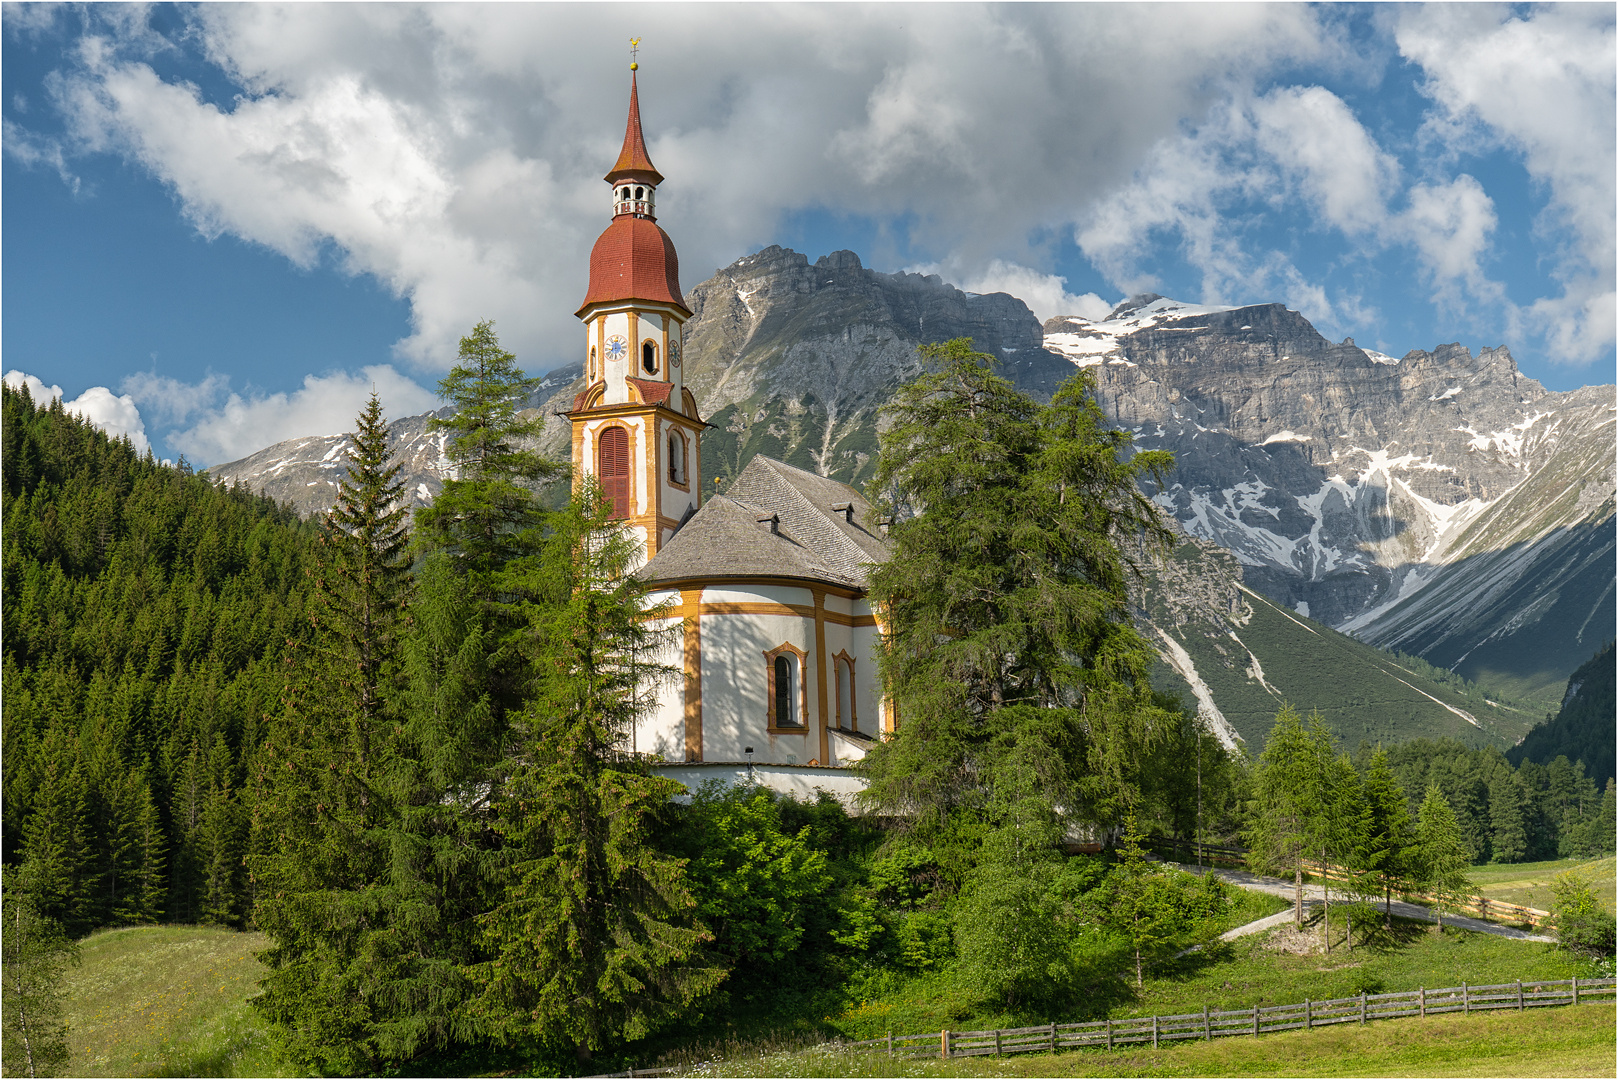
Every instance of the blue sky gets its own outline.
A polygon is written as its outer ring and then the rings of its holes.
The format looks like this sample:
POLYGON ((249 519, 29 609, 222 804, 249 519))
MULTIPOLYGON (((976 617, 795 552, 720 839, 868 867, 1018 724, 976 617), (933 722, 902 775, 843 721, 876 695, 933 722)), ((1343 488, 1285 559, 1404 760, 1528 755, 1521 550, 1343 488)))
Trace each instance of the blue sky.
POLYGON ((877 270, 926 269, 973 291, 1008 290, 1040 315, 1098 315, 1143 290, 1201 303, 1282 302, 1305 313, 1325 335, 1396 355, 1446 342, 1509 346, 1524 371, 1554 390, 1614 381, 1615 48, 1614 7, 1187 5, 432 5, 241 5, 176 7, 6 5, 3 16, 3 367, 61 394, 97 422, 201 466, 230 460, 284 438, 345 430, 373 384, 395 417, 427 409, 460 335, 486 317, 533 373, 576 361, 588 249, 611 213, 604 173, 622 140, 628 36, 642 37, 642 106, 652 157, 665 174, 659 217, 681 250, 684 286, 771 242, 816 255, 849 247, 877 270))

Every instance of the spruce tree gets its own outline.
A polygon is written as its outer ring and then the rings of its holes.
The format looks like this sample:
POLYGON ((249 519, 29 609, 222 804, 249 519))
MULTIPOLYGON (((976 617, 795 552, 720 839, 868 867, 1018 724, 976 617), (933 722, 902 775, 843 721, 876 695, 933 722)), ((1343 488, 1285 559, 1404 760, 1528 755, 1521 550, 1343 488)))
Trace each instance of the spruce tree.
POLYGON ((1143 452, 1125 461, 1130 435, 1107 427, 1081 372, 1042 408, 993 371, 995 361, 959 339, 922 350, 935 369, 903 388, 884 413, 890 422, 872 484, 883 514, 894 519, 888 535, 893 557, 872 571, 871 598, 886 614, 880 671, 900 724, 861 764, 870 783, 862 798, 873 811, 906 815, 917 837, 936 848, 949 876, 959 881, 979 858, 1035 858, 1051 850, 1072 820, 1104 821, 1131 802, 1136 754, 1170 718, 1151 704, 1147 678, 1152 652, 1130 623, 1125 587, 1128 568, 1118 546, 1167 536, 1154 507, 1136 488, 1136 480, 1167 468, 1167 454, 1143 452))
POLYGON ((1471 887, 1466 871, 1472 859, 1472 852, 1466 843, 1462 830, 1450 805, 1437 785, 1428 786, 1418 814, 1416 845, 1420 884, 1431 894, 1440 929, 1444 910, 1454 907, 1471 887))
POLYGON ((23 822, 21 855, 29 870, 28 888, 32 904, 39 917, 59 924, 70 934, 88 929, 93 903, 88 873, 87 788, 72 740, 58 727, 42 742, 38 786, 33 794, 31 815, 23 822))
POLYGON ((683 790, 677 781, 654 776, 628 749, 631 725, 655 704, 655 689, 671 670, 648 660, 668 638, 652 621, 668 611, 643 605, 644 588, 630 574, 635 548, 629 536, 609 521, 610 505, 593 486, 557 515, 542 552, 535 583, 545 602, 534 607, 527 645, 535 653, 536 693, 511 727, 505 781, 495 803, 495 828, 502 838, 501 901, 480 920, 491 957, 469 970, 482 991, 469 1010, 480 1030, 504 1040, 558 1038, 571 1042, 582 1065, 604 1047, 644 1036, 670 1021, 723 976, 698 954, 709 934, 694 921, 695 902, 684 882, 683 861, 657 851, 652 842, 655 824, 671 798, 683 790))
POLYGON ((386 419, 374 392, 357 420, 337 501, 323 523, 310 616, 313 636, 286 690, 282 712, 257 780, 252 863, 261 888, 256 920, 276 943, 264 956, 271 972, 257 1006, 272 1021, 297 1060, 330 1071, 371 1069, 389 1056, 380 1048, 373 1024, 387 1015, 388 929, 398 897, 388 881, 401 795, 394 776, 402 714, 399 658, 409 589, 408 542, 399 466, 390 460, 386 419))

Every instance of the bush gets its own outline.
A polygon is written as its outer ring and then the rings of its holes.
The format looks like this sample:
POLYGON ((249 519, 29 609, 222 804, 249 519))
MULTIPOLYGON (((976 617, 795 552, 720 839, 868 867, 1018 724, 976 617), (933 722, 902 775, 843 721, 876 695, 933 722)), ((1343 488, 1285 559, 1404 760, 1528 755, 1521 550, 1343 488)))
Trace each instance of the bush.
POLYGON ((1558 875, 1553 881, 1554 899, 1550 910, 1560 946, 1578 955, 1599 959, 1613 956, 1618 928, 1613 914, 1605 909, 1588 879, 1575 872, 1570 871, 1558 875))
POLYGON ((1049 873, 1031 872, 1031 868, 989 864, 975 871, 954 908, 955 941, 959 956, 958 973, 961 982, 987 1000, 1014 1008, 1057 1007, 1076 979, 1067 932, 1048 887, 1049 873))

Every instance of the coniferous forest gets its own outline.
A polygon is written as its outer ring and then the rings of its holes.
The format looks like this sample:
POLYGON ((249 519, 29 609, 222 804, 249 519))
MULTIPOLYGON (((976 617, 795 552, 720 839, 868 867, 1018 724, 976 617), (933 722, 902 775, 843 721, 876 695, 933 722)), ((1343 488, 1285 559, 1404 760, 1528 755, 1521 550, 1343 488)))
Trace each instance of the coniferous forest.
POLYGON ((437 422, 458 472, 432 506, 407 519, 378 401, 359 415, 336 509, 319 522, 143 455, 24 390, 4 389, 4 856, 7 911, 78 936, 95 928, 166 921, 259 929, 271 939, 255 1007, 297 1069, 335 1075, 447 1067, 485 1053, 519 1054, 526 1067, 583 1071, 678 1040, 791 1027, 916 980, 955 980, 971 999, 1034 1023, 1108 1006, 1159 959, 1214 933, 1234 900, 1218 878, 1159 872, 1143 848, 1205 840, 1250 844, 1255 863, 1290 875, 1311 858, 1348 867, 1365 896, 1463 888, 1466 865, 1611 851, 1614 789, 1563 756, 1542 765, 1443 741, 1341 751, 1320 722, 1283 709, 1267 747, 1229 754, 1181 703, 1150 688, 1151 648, 1131 625, 1119 537, 1167 540, 1136 478, 1169 466, 1166 454, 1129 454, 1130 434, 1108 428, 1082 372, 1043 406, 1020 394, 963 340, 923 349, 933 369, 895 399, 871 491, 891 526, 892 561, 874 571, 872 594, 894 618, 880 668, 903 723, 865 759, 867 816, 746 787, 689 792, 623 748, 622 731, 649 705, 666 625, 629 571, 633 554, 593 484, 565 499, 566 466, 526 451, 536 423, 518 410, 532 388, 486 322, 468 334, 441 391, 456 415, 437 422), (1064 856, 1075 834, 1107 841, 1107 855, 1064 856))
POLYGON ((95 926, 160 919, 240 925, 252 910, 252 887, 242 864, 250 826, 245 789, 268 717, 286 685, 289 650, 306 637, 311 558, 317 530, 265 498, 215 487, 185 467, 164 466, 63 411, 58 400, 42 406, 11 387, 3 389, 4 860, 33 866, 41 912, 76 933, 95 926))

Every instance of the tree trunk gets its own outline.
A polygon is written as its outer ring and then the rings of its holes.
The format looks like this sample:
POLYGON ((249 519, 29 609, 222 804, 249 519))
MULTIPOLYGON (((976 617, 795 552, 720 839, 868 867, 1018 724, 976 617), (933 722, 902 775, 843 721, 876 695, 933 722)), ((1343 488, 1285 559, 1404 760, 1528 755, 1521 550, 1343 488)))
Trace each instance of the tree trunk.
POLYGON ((1297 859, 1295 866, 1295 922, 1300 929, 1304 924, 1303 913, 1302 854, 1297 859))

